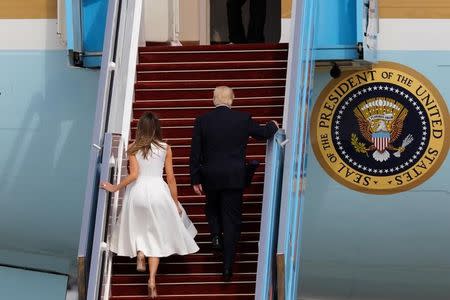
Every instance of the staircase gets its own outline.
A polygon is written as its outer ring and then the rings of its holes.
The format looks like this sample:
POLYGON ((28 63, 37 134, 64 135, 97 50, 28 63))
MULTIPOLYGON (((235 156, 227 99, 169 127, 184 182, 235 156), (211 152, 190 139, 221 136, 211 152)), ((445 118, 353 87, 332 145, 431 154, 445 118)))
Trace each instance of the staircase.
MULTIPOLYGON (((236 98, 233 105, 233 109, 249 112, 257 122, 264 123, 271 119, 275 119, 281 124, 284 97, 287 60, 287 44, 249 44, 242 45, 185 46, 179 47, 156 46, 140 48, 135 89, 135 102, 133 108, 133 121, 131 125, 131 137, 134 138, 137 120, 144 111, 151 110, 160 117, 163 128, 163 136, 173 148, 174 158, 174 168, 178 184, 179 199, 195 224, 199 232, 196 240, 200 247, 200 252, 185 257, 175 256, 162 259, 158 272, 157 283, 159 299, 215 299, 219 300, 232 299, 241 300, 254 299, 264 174, 265 143, 251 140, 248 149, 248 158, 257 159, 262 163, 255 176, 252 186, 246 189, 244 197, 242 233, 233 270, 232 282, 224 283, 221 275, 222 267, 220 254, 214 254, 211 250, 207 221, 204 212, 204 196, 195 196, 190 186, 189 169, 190 140, 194 118, 212 109, 212 91, 218 84, 233 87, 236 98)), ((115 257, 113 267, 111 299, 147 299, 147 285, 148 275, 135 272, 135 259, 115 257)))

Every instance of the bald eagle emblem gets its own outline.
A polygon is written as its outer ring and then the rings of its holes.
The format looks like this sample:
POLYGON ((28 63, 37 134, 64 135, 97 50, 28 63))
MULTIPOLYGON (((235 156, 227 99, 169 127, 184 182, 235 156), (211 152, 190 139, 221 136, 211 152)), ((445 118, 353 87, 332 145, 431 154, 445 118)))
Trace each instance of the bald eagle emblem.
POLYGON ((353 133, 351 137, 351 143, 356 152, 367 154, 372 153, 372 158, 379 162, 387 161, 391 156, 390 151, 396 151, 392 154, 396 157, 400 157, 402 153, 413 140, 413 136, 410 134, 404 139, 400 147, 395 147, 394 144, 402 134, 404 121, 408 114, 408 110, 399 102, 389 98, 379 97, 362 101, 353 111, 358 123, 360 133, 369 144, 368 146, 358 140, 358 135, 353 133))

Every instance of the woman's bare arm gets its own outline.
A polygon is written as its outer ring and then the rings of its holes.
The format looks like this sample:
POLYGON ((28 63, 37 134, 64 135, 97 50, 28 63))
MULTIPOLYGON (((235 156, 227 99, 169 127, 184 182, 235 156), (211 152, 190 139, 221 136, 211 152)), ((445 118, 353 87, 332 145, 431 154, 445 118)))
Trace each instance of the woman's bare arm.
POLYGON ((178 198, 177 185, 174 173, 173 166, 172 151, 170 146, 167 146, 167 151, 165 161, 165 167, 167 182, 173 199, 177 205, 177 207, 180 214, 181 211, 178 205, 178 198))
POLYGON ((139 172, 139 168, 137 160, 135 156, 136 155, 129 155, 128 159, 129 159, 130 168, 130 172, 128 176, 122 180, 119 184, 115 185, 112 184, 108 182, 102 182, 100 186, 102 188, 110 192, 115 192, 120 190, 128 185, 137 179, 139 172))

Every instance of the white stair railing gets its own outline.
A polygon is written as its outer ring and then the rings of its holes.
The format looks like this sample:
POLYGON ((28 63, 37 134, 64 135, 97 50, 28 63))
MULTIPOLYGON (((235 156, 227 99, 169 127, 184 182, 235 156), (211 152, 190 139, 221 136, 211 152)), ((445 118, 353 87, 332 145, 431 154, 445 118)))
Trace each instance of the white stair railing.
POLYGON ((171 22, 170 28, 171 26, 171 45, 174 46, 181 46, 180 39, 180 7, 179 0, 171 0, 171 14, 170 18, 171 22))
POLYGON ((108 299, 110 290, 110 283, 112 260, 112 254, 109 249, 109 230, 107 221, 112 212, 114 219, 117 214, 118 195, 114 195, 114 202, 111 206, 110 197, 105 195, 105 191, 98 191, 99 176, 98 167, 103 167, 102 180, 111 180, 105 175, 110 163, 106 151, 111 152, 111 139, 121 138, 114 161, 116 179, 121 177, 122 158, 128 139, 134 90, 135 75, 142 9, 142 0, 109 0, 101 69, 100 73, 96 112, 93 133, 93 138, 83 216, 78 257, 79 265, 79 275, 78 280, 80 300, 96 300, 100 298, 108 299))

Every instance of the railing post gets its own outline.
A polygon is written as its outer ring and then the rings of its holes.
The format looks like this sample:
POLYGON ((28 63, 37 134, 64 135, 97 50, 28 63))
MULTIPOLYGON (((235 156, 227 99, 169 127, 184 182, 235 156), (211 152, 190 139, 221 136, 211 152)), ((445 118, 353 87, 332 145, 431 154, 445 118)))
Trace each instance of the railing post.
POLYGON ((210 43, 210 0, 199 0, 199 35, 200 45, 209 45, 210 43))
POLYGON ((171 40, 171 44, 174 45, 179 45, 180 43, 180 9, 179 0, 172 0, 172 14, 171 18, 172 22, 171 27, 172 33, 171 40))

